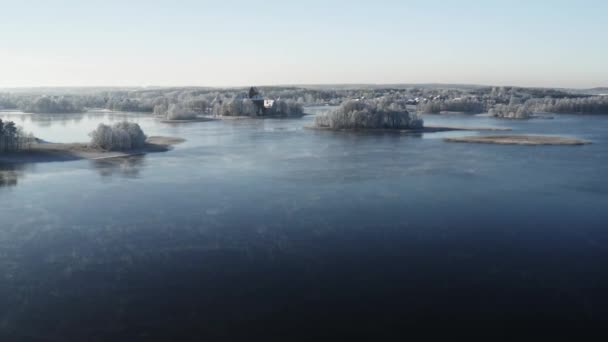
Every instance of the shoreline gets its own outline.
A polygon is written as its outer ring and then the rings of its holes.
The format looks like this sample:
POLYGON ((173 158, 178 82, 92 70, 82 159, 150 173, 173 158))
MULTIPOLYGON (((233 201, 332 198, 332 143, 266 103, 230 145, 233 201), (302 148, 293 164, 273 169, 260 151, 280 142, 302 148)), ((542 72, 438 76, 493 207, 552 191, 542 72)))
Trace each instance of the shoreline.
POLYGON ((91 148, 85 143, 34 143, 30 149, 12 153, 0 154, 0 162, 12 164, 21 164, 74 161, 79 160, 100 160, 114 158, 120 158, 147 154, 151 153, 166 152, 172 149, 174 145, 180 144, 186 140, 179 138, 156 136, 152 136, 147 139, 144 147, 127 151, 108 151, 91 148))
POLYGON ((159 121, 162 123, 173 123, 177 124, 182 123, 189 123, 204 122, 217 121, 217 119, 212 118, 200 117, 199 118, 189 119, 163 119, 159 121))
POLYGON ((377 133, 388 133, 411 134, 434 133, 456 131, 512 131, 512 128, 492 127, 468 127, 446 126, 428 126, 417 129, 395 129, 377 128, 373 129, 351 128, 340 129, 327 127, 318 127, 309 125, 304 127, 305 129, 325 131, 344 132, 362 132, 366 133, 370 132, 377 133))
POLYGON ((558 136, 538 135, 496 135, 492 136, 472 136, 462 137, 446 138, 443 140, 447 142, 466 143, 488 144, 505 145, 524 145, 528 146, 551 145, 568 145, 577 146, 592 144, 592 141, 583 140, 572 138, 558 136))
POLYGON ((217 119, 222 120, 237 120, 258 119, 299 119, 305 116, 314 114, 304 113, 301 115, 291 116, 274 115, 270 115, 248 116, 218 116, 217 119))

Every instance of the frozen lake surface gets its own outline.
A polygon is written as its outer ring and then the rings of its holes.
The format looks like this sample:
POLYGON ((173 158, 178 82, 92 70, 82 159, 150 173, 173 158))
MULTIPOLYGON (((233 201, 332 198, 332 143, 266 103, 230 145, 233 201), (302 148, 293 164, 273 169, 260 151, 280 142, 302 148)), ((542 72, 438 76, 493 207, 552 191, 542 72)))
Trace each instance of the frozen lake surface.
MULTIPOLYGON (((397 324, 423 318, 438 321, 471 319, 538 319, 591 320, 607 318, 608 307, 608 116, 556 115, 554 120, 511 121, 462 115, 424 116, 426 125, 511 127, 514 134, 556 134, 592 141, 586 146, 507 146, 446 143, 442 138, 476 133, 454 132, 419 135, 371 134, 306 130, 314 116, 291 120, 238 120, 172 125, 143 114, 95 112, 84 114, 40 115, 0 112, 0 119, 12 120, 42 139, 55 142, 83 142, 96 125, 125 119, 139 123, 148 135, 176 136, 188 140, 169 152, 117 160, 65 162, 17 166, 0 165, 0 337, 74 339, 154 336, 190 329, 212 337, 266 333, 271 335, 324 327, 328 333, 358 328, 381 336, 397 324)), ((307 111, 318 114, 327 108, 312 108, 307 111)))

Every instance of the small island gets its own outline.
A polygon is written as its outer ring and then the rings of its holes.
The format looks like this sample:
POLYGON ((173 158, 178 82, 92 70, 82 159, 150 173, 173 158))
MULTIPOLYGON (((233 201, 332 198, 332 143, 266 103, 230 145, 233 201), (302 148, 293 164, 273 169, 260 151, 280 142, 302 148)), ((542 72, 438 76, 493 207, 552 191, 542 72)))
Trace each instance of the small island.
POLYGON ((314 125, 304 127, 310 129, 337 131, 362 131, 369 132, 410 134, 431 133, 454 131, 471 131, 475 130, 498 131, 507 131, 511 130, 510 128, 476 127, 455 127, 425 126, 421 117, 417 114, 408 112, 407 107, 407 101, 394 96, 386 96, 378 99, 366 100, 355 100, 347 101, 334 110, 326 114, 315 117, 314 125))
POLYGON ((491 144, 510 145, 582 145, 591 144, 590 141, 576 139, 557 136, 535 135, 490 135, 488 136, 471 136, 463 137, 445 138, 444 140, 448 142, 475 143, 491 144))
POLYGON ((297 118, 305 115, 302 104, 291 99, 283 100, 279 98, 275 99, 266 97, 255 87, 251 87, 248 92, 241 92, 237 94, 232 98, 223 100, 219 97, 214 100, 215 106, 214 111, 214 115, 218 115, 224 119, 241 118, 297 118))
MULTIPOLYGON (((184 142, 184 139, 158 136, 147 137, 137 123, 122 122, 109 126, 100 124, 96 130, 90 133, 91 143, 49 143, 28 135, 13 134, 9 136, 5 134, 1 137, 3 142, 0 152, 0 162, 11 163, 31 163, 50 162, 71 161, 84 159, 93 160, 123 157, 169 151, 175 145, 184 142)), ((4 126, 13 127, 12 122, 4 126)))

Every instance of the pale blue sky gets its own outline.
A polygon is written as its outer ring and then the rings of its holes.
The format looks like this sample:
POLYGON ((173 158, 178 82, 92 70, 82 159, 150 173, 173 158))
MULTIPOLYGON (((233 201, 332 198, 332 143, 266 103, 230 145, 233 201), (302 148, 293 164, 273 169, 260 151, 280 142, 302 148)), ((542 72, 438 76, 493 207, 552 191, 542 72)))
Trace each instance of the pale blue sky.
POLYGON ((0 87, 21 86, 86 86, 103 85, 220 86, 329 83, 465 83, 534 86, 581 87, 608 86, 608 1, 513 0, 509 1, 387 1, 217 1, 113 1, 56 1, 0 0, 0 87))

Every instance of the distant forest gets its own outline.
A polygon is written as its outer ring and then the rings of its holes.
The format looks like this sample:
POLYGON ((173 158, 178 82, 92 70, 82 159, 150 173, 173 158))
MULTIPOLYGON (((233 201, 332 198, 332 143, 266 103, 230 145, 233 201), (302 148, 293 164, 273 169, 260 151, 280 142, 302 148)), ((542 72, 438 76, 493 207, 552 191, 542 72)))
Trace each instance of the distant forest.
POLYGON ((339 105, 348 101, 374 100, 389 97, 406 103, 410 111, 425 113, 459 112, 472 114, 485 113, 504 118, 527 118, 537 112, 608 114, 608 96, 601 96, 594 90, 586 94, 579 90, 511 87, 453 86, 448 85, 396 87, 362 86, 259 87, 260 96, 273 102, 263 113, 252 104, 252 99, 246 95, 249 88, 142 88, 118 89, 114 88, 52 89, 33 89, 26 91, 0 93, 0 110, 18 110, 30 113, 68 113, 83 112, 90 109, 151 113, 171 119, 188 119, 199 115, 250 116, 268 115, 277 116, 293 116, 302 115, 302 106, 339 105))

